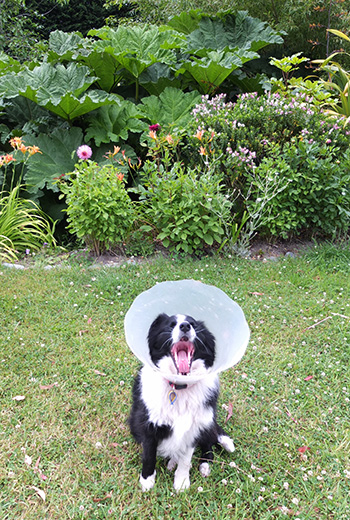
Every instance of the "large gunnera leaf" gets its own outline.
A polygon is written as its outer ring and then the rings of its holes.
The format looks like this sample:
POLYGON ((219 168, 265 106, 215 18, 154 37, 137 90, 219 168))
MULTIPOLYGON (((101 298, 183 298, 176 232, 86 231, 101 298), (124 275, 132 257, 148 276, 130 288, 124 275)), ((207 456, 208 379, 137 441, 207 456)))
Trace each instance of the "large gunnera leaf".
POLYGON ((24 179, 28 187, 28 192, 32 194, 34 198, 40 197, 44 188, 54 191, 59 191, 54 179, 61 175, 74 170, 74 166, 77 160, 73 153, 83 142, 83 134, 80 128, 74 127, 67 130, 60 129, 53 131, 51 135, 41 134, 37 137, 28 135, 23 138, 27 145, 34 145, 39 147, 41 153, 34 154, 28 162, 28 169, 25 175, 24 179))
POLYGON ((188 72, 198 84, 200 91, 206 94, 212 92, 235 70, 241 67, 246 62, 258 56, 255 52, 246 52, 242 51, 233 53, 223 51, 219 52, 215 51, 210 51, 207 56, 200 59, 192 56, 192 60, 184 62, 178 72, 181 73, 188 72))
POLYGON ((158 96, 160 97, 152 95, 141 100, 143 106, 139 107, 151 123, 158 123, 162 126, 168 127, 185 126, 191 116, 191 109, 202 99, 198 92, 191 92, 185 93, 181 90, 172 87, 168 87, 158 96))
POLYGON ((93 138, 98 147, 102 143, 117 143, 121 140, 127 141, 130 132, 141 132, 149 127, 140 119, 143 115, 135 104, 126 100, 121 102, 121 106, 113 105, 105 106, 95 111, 86 118, 89 124, 86 134, 86 140, 93 138))
POLYGON ((86 91, 97 77, 90 76, 89 68, 72 63, 66 66, 59 64, 54 66, 48 63, 44 63, 32 70, 26 69, 19 72, 0 77, 0 96, 7 98, 12 98, 19 95, 28 98, 66 120, 70 121, 103 105, 113 103, 118 103, 119 99, 117 96, 96 90, 86 91))

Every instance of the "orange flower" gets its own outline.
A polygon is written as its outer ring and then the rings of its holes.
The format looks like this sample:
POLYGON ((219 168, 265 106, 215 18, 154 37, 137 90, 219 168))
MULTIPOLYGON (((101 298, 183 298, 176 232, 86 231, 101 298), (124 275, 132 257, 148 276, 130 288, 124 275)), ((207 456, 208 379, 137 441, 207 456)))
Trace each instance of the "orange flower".
POLYGON ((173 144, 174 142, 173 138, 169 133, 165 138, 168 143, 169 144, 173 144))
POLYGON ((27 148, 23 143, 17 148, 24 154, 27 152, 27 148))
POLYGON ((11 139, 10 138, 9 142, 13 149, 19 149, 22 145, 22 139, 19 137, 15 137, 11 139))
POLYGON ((204 132, 203 130, 198 130, 196 134, 193 136, 195 137, 201 141, 203 136, 204 132))
POLYGON ((40 147, 34 146, 29 146, 27 149, 30 156, 31 156, 37 153, 42 153, 39 148, 40 147))
POLYGON ((207 153, 205 147, 201 146, 199 150, 199 154, 202 155, 207 155, 207 153))
POLYGON ((3 159, 5 164, 9 164, 11 161, 15 161, 15 160, 12 154, 8 154, 4 156, 3 155, 3 159))
POLYGON ((120 173, 117 175, 117 179, 120 181, 122 181, 124 177, 124 174, 120 173))
POLYGON ((152 139, 156 140, 157 138, 157 136, 156 131, 150 130, 149 135, 152 139))

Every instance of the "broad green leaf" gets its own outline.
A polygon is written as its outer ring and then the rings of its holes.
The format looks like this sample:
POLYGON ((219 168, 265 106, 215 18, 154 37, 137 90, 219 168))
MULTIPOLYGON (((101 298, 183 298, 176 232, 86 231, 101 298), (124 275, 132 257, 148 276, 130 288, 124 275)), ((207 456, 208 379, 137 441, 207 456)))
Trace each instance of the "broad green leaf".
POLYGON ((39 93, 43 95, 38 95, 38 103, 57 115, 63 118, 63 119, 72 121, 76 118, 88 113, 102 106, 119 103, 119 99, 116 95, 110 94, 100 90, 90 90, 82 96, 78 98, 70 93, 65 94, 63 97, 55 97, 51 99, 46 93, 39 93))
POLYGON ((88 35, 99 36, 102 41, 97 41, 94 46, 94 49, 99 52, 105 52, 111 54, 133 77, 138 78, 143 71, 152 64, 157 62, 170 64, 176 62, 176 56, 173 49, 180 46, 178 36, 172 31, 160 31, 158 27, 154 26, 138 26, 130 27, 120 26, 117 30, 106 28, 90 31, 88 35))
POLYGON ((41 152, 33 155, 28 163, 28 169, 25 175, 24 180, 28 186, 28 190, 33 196, 40 194, 40 190, 47 188, 53 191, 58 191, 54 179, 59 176, 74 170, 74 166, 77 160, 76 156, 72 157, 73 153, 83 142, 83 134, 80 128, 74 127, 67 130, 55 130, 51 135, 41 134, 37 137, 26 135, 24 139, 27 145, 33 145, 38 146, 41 152))
POLYGON ((182 66, 177 73, 181 73, 184 71, 188 71, 198 84, 202 92, 207 93, 212 92, 216 88, 235 70, 241 67, 246 62, 259 56, 253 52, 240 52, 232 53, 223 51, 219 52, 215 51, 210 51, 207 56, 201 59, 193 57, 192 61, 187 61, 182 64, 182 66))
POLYGON ((232 50, 237 48, 256 52, 270 43, 281 44, 283 40, 279 33, 257 18, 249 17, 246 11, 240 11, 235 14, 228 12, 221 14, 220 19, 217 17, 205 17, 200 20, 199 27, 187 36, 188 50, 193 53, 202 49, 222 50, 225 48, 232 50))
POLYGON ((168 23, 168 25, 180 33, 189 34, 198 28, 200 20, 207 15, 198 9, 196 10, 191 10, 187 12, 183 12, 178 16, 174 16, 168 23))
POLYGON ((82 52, 84 52, 84 48, 86 41, 79 32, 75 32, 71 33, 67 33, 62 31, 57 30, 50 33, 49 41, 48 62, 60 59, 60 61, 66 60, 69 61, 74 57, 75 57, 82 52))
POLYGON ((148 127, 144 122, 140 121, 142 114, 134 103, 127 101, 122 101, 120 105, 111 105, 102 107, 98 110, 86 117, 89 125, 86 135, 87 140, 94 139, 97 146, 100 146, 101 143, 117 143, 121 140, 127 141, 130 132, 142 132, 148 127))
POLYGON ((103 105, 118 102, 118 97, 99 90, 91 90, 84 94, 84 93, 96 78, 89 75, 90 72, 87 66, 81 66, 71 63, 66 67, 61 64, 55 66, 45 63, 31 71, 27 69, 16 74, 11 74, 0 78, 0 94, 8 98, 12 98, 20 95, 27 98, 44 107, 60 117, 70 121, 95 109, 103 105))
POLYGON ((162 126, 184 126, 191 116, 191 110, 200 101, 201 97, 198 92, 191 92, 185 93, 181 90, 172 87, 168 87, 158 96, 150 96, 142 99, 141 101, 143 106, 139 107, 151 123, 158 123, 162 126))
POLYGON ((161 63, 155 63, 146 69, 141 75, 139 79, 141 85, 146 89, 149 94, 158 95, 167 87, 181 88, 182 84, 181 80, 179 78, 175 78, 172 69, 168 65, 161 63))
POLYGON ((67 67, 61 64, 54 66, 48 63, 44 63, 30 71, 28 68, 17 73, 0 77, 0 95, 9 98, 15 97, 18 95, 22 95, 36 102, 38 92, 47 92, 47 95, 54 97, 64 96, 68 92, 72 92, 73 96, 78 96, 88 88, 94 82, 95 77, 89 76, 90 72, 88 68, 84 66, 79 66, 74 63, 70 63, 67 67))
POLYGON ((112 92, 116 85, 126 76, 122 66, 113 55, 106 52, 98 52, 94 51, 85 56, 79 56, 79 59, 86 65, 87 65, 96 77, 96 83, 99 88, 107 92, 112 92))
POLYGON ((0 76, 6 74, 10 72, 18 72, 24 68, 24 65, 22 64, 18 61, 2 52, 0 52, 0 76))

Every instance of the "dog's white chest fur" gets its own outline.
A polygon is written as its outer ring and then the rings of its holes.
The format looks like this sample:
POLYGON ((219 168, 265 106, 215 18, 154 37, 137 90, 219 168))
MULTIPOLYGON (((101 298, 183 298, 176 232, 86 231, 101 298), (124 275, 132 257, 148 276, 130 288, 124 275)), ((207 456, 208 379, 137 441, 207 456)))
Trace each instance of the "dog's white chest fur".
POLYGON ((158 447, 158 454, 175 460, 192 446, 200 431, 210 426, 214 419, 214 412, 213 408, 205 405, 212 392, 218 389, 219 382, 217 375, 209 375, 204 382, 200 381, 185 389, 176 390, 176 401, 172 404, 168 394, 173 390, 169 383, 158 373, 148 366, 144 366, 141 371, 141 378, 142 398, 147 408, 150 422, 158 426, 168 425, 172 430, 171 436, 162 441, 158 447))

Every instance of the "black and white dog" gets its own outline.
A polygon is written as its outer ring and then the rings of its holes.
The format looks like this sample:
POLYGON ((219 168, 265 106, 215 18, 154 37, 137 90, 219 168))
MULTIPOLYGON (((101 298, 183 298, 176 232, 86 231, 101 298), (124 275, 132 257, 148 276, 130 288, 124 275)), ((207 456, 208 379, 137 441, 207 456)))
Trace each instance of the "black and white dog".
POLYGON ((170 316, 161 313, 154 321, 149 329, 148 338, 149 351, 152 361, 161 371, 154 371, 150 365, 144 365, 135 379, 133 394, 133 403, 130 418, 130 429, 137 442, 142 444, 143 450, 140 482, 143 490, 147 491, 154 486, 156 473, 155 468, 157 454, 168 459, 168 469, 173 470, 177 466, 174 479, 174 488, 179 491, 188 488, 190 484, 189 474, 192 456, 197 445, 201 448, 200 473, 205 477, 210 474, 210 463, 213 459, 212 445, 219 444, 230 452, 234 452, 234 443, 216 422, 216 410, 219 391, 219 380, 217 375, 208 373, 208 369, 213 365, 215 358, 215 339, 202 322, 181 314, 170 316), (196 383, 177 385, 167 378, 163 377, 162 372, 167 374, 195 376, 203 376, 196 383))

